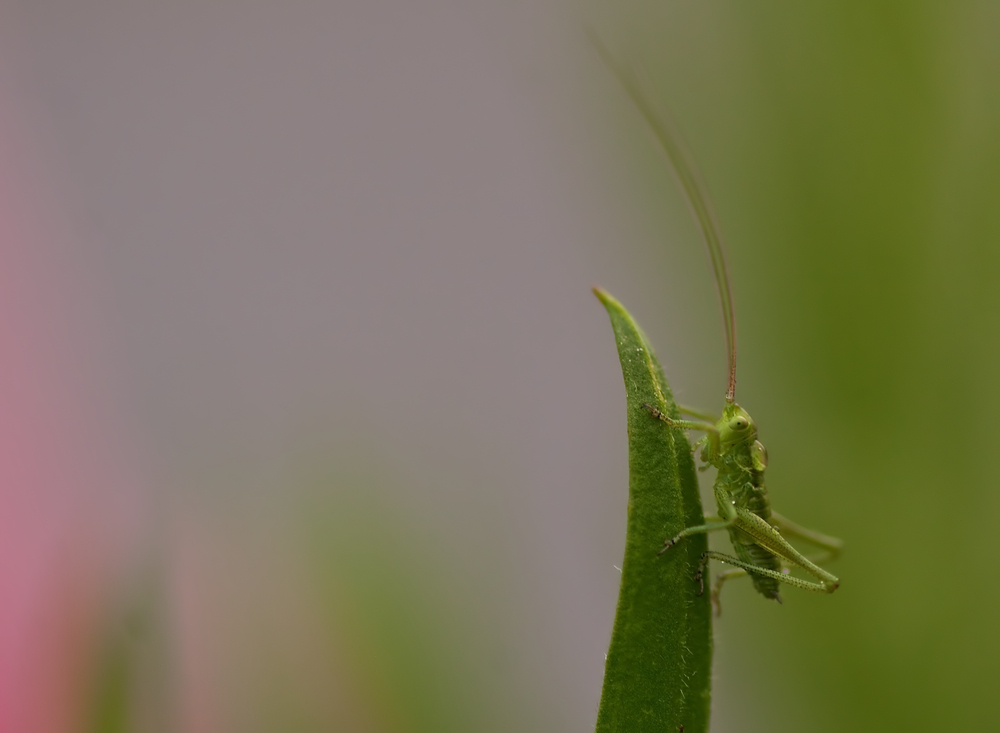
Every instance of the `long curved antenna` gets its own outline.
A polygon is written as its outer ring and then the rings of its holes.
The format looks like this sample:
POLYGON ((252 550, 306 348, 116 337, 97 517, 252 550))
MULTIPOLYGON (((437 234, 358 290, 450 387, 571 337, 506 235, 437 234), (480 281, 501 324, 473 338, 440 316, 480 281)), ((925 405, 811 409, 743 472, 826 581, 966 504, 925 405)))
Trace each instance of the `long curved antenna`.
POLYGON ((721 237, 709 204, 707 195, 693 165, 685 154, 679 137, 672 124, 670 116, 664 109, 655 107, 644 93, 637 72, 620 66, 594 32, 588 29, 592 41, 603 60, 628 93, 644 118, 666 155, 685 195, 686 201, 697 219, 711 259, 719 295, 726 335, 729 367, 729 377, 726 402, 732 404, 735 398, 736 368, 736 327, 733 302, 721 237))

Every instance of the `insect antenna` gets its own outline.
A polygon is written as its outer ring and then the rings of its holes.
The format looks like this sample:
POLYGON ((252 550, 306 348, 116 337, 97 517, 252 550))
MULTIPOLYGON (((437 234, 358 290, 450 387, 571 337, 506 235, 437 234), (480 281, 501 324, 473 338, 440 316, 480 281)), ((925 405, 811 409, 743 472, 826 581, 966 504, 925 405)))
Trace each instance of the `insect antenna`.
POLYGON ((588 29, 589 36, 603 60, 625 89, 646 121, 660 146, 666 154, 672 169, 685 195, 685 200, 697 220, 711 260, 720 301, 726 336, 729 373, 726 403, 733 404, 735 397, 736 373, 736 327, 732 295, 720 232, 709 204, 705 189, 696 169, 685 152, 670 116, 665 109, 656 107, 644 93, 638 72, 633 68, 625 68, 618 63, 593 31, 588 29))

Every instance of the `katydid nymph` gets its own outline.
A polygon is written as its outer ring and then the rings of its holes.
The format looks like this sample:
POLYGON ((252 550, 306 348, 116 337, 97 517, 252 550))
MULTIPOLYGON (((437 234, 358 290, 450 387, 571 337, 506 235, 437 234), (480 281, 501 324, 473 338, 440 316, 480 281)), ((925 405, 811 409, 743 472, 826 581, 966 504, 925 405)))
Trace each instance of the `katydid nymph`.
POLYGON ((699 596, 704 592, 706 566, 713 559, 734 567, 718 574, 710 594, 717 615, 720 611, 719 596, 723 584, 730 579, 749 575, 757 592, 780 603, 779 587, 782 583, 814 592, 833 593, 839 586, 839 579, 819 566, 840 554, 842 541, 804 528, 771 511, 764 476, 768 453, 758 438, 757 427, 748 413, 735 402, 736 372, 736 327, 732 295, 721 240, 703 187, 672 129, 668 115, 653 106, 643 92, 636 73, 621 66, 593 35, 598 51, 638 108, 666 156, 694 215, 710 255, 722 309, 728 355, 728 386, 721 418, 680 406, 680 413, 695 419, 674 420, 651 405, 644 405, 653 418, 661 420, 668 429, 704 432, 704 436, 693 445, 696 453, 700 447, 701 471, 711 466, 718 470, 713 489, 719 516, 706 518, 703 524, 686 527, 664 543, 660 556, 688 536, 727 529, 736 556, 709 550, 702 555, 694 579, 700 585, 699 596), (821 548, 820 554, 807 558, 788 542, 790 536, 821 548), (817 579, 807 580, 789 574, 794 567, 817 579))

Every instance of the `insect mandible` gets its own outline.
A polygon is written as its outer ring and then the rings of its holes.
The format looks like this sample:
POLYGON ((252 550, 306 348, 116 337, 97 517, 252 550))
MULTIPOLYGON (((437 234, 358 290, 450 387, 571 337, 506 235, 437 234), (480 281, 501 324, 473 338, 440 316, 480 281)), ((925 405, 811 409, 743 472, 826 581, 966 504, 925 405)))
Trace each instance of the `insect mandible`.
POLYGON ((747 412, 735 402, 736 370, 736 334, 734 308, 721 238, 702 185, 675 134, 667 114, 654 108, 642 91, 635 73, 620 66, 597 38, 591 34, 598 51, 633 100, 668 159, 699 226, 710 255, 722 309, 727 343, 728 386, 721 418, 682 406, 679 411, 694 420, 674 420, 651 405, 643 405, 652 415, 673 429, 704 432, 704 436, 694 444, 694 451, 701 449, 702 471, 711 466, 718 470, 713 489, 719 516, 705 518, 705 523, 685 528, 664 543, 660 556, 687 536, 727 529, 736 556, 710 550, 702 554, 694 580, 700 584, 699 595, 703 594, 708 561, 713 559, 734 567, 718 574, 710 594, 716 614, 720 613, 719 595, 725 581, 749 575, 757 592, 780 603, 779 584, 784 584, 821 593, 833 593, 839 586, 838 578, 819 566, 839 556, 843 543, 838 539, 806 529, 771 510, 764 475, 767 464, 767 451, 759 440, 756 424, 747 412), (790 545, 788 537, 802 540, 822 549, 819 555, 807 557, 790 545), (817 580, 806 580, 789 574, 796 567, 817 580))

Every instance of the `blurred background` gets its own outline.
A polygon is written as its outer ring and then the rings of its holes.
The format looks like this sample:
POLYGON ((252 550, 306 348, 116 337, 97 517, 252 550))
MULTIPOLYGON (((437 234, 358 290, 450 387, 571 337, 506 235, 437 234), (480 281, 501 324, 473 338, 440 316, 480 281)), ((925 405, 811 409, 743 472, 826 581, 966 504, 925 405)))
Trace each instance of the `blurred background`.
POLYGON ((986 570, 1000 495, 990 462, 997 443, 1000 238, 1000 9, 988 1, 859 3, 366 1, 7 2, 0 16, 0 731, 573 731, 593 729, 617 593, 627 497, 624 391, 609 324, 589 287, 599 283, 623 302, 651 336, 679 401, 717 411, 725 394, 725 344, 708 260, 672 177, 639 116, 586 39, 589 24, 622 61, 641 67, 698 159, 728 244, 740 337, 739 399, 761 426, 773 507, 796 521, 846 540, 839 593, 828 597, 788 591, 780 608, 734 582, 717 623, 713 731, 979 731, 1000 726, 992 696, 1000 679, 999 591, 986 570))

